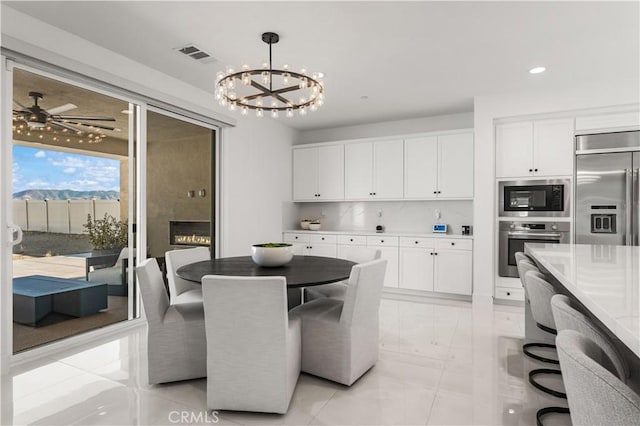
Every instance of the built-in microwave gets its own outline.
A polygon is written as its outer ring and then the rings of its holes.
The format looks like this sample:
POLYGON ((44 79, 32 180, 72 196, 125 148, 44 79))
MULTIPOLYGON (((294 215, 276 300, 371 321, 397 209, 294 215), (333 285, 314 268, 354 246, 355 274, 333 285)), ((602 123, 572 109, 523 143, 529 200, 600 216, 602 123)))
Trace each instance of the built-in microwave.
POLYGON ((504 217, 570 217, 570 205, 569 201, 570 189, 570 179, 550 179, 543 180, 503 181, 499 183, 499 192, 500 196, 499 205, 499 216, 504 217))

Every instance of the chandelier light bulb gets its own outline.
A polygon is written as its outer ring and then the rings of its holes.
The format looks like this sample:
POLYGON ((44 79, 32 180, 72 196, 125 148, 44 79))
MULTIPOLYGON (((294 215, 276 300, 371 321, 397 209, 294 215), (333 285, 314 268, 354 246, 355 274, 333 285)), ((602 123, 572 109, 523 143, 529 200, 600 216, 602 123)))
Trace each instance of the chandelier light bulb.
POLYGON ((263 105, 262 100, 263 99, 259 97, 257 98, 255 103, 257 107, 261 108, 263 105))
POLYGON ((246 115, 244 116, 248 115, 248 109, 249 111, 248 107, 244 106, 246 107, 242 107, 241 111, 241 115, 246 115))
POLYGON ((299 109, 299 115, 302 116, 306 115, 306 108, 303 106, 302 105, 299 109))
POLYGON ((292 108, 288 108, 286 112, 286 116, 289 118, 293 117, 294 115, 293 110, 292 108))
POLYGON ((256 111, 256 115, 258 118, 262 118, 263 116, 263 109, 259 108, 256 111))
POLYGON ((313 112, 317 111, 317 107, 318 108, 315 102, 311 104, 309 108, 313 112))
POLYGON ((279 111, 276 109, 272 109, 271 112, 271 117, 275 119, 277 119, 279 116, 279 111))

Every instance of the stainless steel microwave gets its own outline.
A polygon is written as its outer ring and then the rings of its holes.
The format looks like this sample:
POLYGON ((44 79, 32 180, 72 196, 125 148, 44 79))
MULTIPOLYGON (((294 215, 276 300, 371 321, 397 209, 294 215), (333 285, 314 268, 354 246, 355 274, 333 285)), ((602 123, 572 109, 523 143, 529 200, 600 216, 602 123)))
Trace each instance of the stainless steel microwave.
POLYGON ((503 181, 499 183, 499 216, 504 217, 570 217, 570 205, 569 198, 571 189, 570 184, 570 179, 549 179, 543 180, 503 181))

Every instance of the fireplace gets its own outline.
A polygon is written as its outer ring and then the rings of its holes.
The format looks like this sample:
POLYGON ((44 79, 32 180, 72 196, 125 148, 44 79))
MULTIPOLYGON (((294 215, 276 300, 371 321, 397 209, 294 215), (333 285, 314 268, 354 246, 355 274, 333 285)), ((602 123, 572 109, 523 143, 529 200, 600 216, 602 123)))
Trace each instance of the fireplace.
POLYGON ((169 221, 169 244, 173 246, 205 246, 209 247, 211 244, 211 223, 208 221, 169 221))

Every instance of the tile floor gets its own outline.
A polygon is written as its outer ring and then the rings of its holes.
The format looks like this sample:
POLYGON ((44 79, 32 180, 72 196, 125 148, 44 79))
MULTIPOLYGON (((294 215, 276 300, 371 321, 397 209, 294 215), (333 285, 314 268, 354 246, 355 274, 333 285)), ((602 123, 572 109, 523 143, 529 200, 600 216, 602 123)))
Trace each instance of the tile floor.
MULTIPOLYGON (((420 303, 383 299, 381 306, 381 336, 380 359, 376 366, 350 388, 304 374, 300 378, 287 415, 275 415, 221 411, 214 416, 206 412, 204 379, 150 387, 146 380, 146 357, 145 328, 140 328, 99 344, 19 366, 9 376, 2 379, 0 390, 2 405, 0 424, 79 425, 223 424, 358 425, 400 424, 405 425, 483 424, 534 425, 536 409, 550 405, 563 405, 564 401, 543 394, 532 388, 524 378, 527 370, 541 366, 522 357, 521 342, 524 332, 523 308, 453 302, 420 303)), ((570 424, 568 416, 546 419, 546 424, 570 424)))

